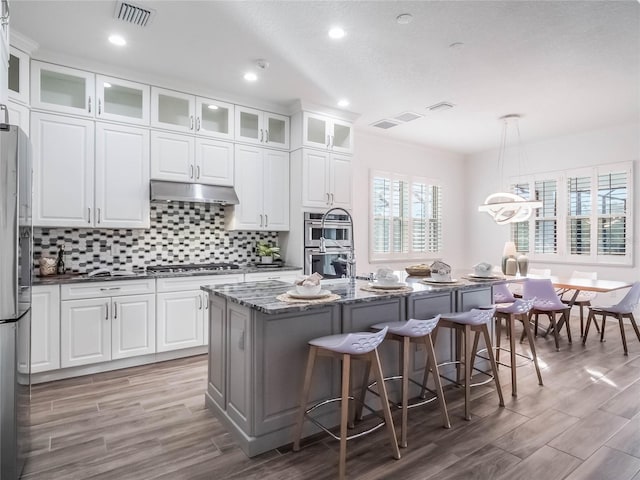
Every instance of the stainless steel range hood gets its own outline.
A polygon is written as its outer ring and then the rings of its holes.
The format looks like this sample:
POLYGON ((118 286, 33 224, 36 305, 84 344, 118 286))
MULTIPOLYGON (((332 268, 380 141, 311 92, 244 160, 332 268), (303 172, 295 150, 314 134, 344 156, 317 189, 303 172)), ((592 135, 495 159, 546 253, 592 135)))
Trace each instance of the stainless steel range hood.
POLYGON ((239 204, 239 200, 233 187, 227 186, 220 186, 190 183, 151 180, 150 184, 151 200, 196 202, 203 203, 234 204, 239 204))

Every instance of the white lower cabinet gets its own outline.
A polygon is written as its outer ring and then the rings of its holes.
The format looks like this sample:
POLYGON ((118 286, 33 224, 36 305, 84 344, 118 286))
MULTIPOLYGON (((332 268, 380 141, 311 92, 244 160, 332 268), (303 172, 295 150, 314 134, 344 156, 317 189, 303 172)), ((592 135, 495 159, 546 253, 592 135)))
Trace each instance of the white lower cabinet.
POLYGON ((161 352, 204 345, 208 344, 208 324, 207 319, 208 295, 199 288, 204 285, 242 282, 245 276, 241 274, 183 277, 157 279, 157 351, 161 352))
POLYGON ((36 286, 32 287, 31 334, 31 372, 35 373, 58 369, 60 368, 60 285, 50 285, 48 286, 36 286))
POLYGON ((147 354, 155 352, 155 301, 153 280, 139 280, 135 281, 101 282, 86 284, 70 284, 61 286, 60 351, 60 366, 64 368, 147 354), (84 295, 88 298, 79 298, 84 295))

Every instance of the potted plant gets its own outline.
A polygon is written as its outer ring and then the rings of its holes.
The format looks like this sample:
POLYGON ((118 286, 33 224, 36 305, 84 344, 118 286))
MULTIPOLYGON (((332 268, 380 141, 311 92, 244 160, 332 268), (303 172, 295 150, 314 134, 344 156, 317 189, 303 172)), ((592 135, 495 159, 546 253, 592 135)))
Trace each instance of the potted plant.
POLYGON ((257 245, 257 253, 260 258, 260 263, 266 264, 268 263, 272 263, 274 258, 278 258, 280 249, 276 246, 272 246, 272 245, 268 243, 263 241, 259 241, 257 245))

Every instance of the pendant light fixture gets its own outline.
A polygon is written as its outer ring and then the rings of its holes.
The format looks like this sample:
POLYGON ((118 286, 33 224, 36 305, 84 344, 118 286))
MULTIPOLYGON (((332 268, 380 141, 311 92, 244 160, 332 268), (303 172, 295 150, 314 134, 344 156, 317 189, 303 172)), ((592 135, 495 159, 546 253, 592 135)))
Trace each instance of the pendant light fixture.
MULTIPOLYGON (((491 194, 486 198, 484 203, 478 207, 478 211, 487 212, 494 220, 497 224, 502 225, 510 223, 522 222, 530 218, 534 209, 542 207, 542 201, 532 201, 510 192, 497 192, 491 194)), ((518 122, 521 116, 517 114, 510 114, 499 118, 503 124, 498 164, 501 180, 504 173, 504 162, 509 126, 517 133, 517 154, 518 168, 520 165, 520 158, 523 150, 518 122)))

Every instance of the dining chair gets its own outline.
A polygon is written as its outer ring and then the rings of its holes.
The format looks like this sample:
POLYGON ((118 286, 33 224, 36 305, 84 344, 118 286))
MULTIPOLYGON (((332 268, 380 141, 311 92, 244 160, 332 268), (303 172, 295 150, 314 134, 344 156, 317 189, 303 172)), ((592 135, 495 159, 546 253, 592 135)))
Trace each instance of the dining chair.
MULTIPOLYGON (((579 307, 580 321, 580 333, 581 337, 584 336, 584 307, 588 307, 591 306, 591 301, 597 296, 596 292, 584 291, 579 291, 573 304, 579 307)), ((597 272, 572 271, 571 279, 582 279, 597 280, 597 272)), ((570 289, 568 290, 564 290, 561 296, 562 302, 566 304, 571 304, 571 301, 576 293, 576 289, 570 289)), ((594 325, 599 334, 601 329, 598 325, 596 320, 594 318, 594 325)))
POLYGON ((618 319, 621 335, 624 351, 624 355, 628 355, 628 352, 624 327, 624 318, 628 318, 640 343, 640 332, 634 317, 633 312, 640 302, 640 282, 635 282, 622 300, 615 305, 606 307, 589 307, 589 313, 583 339, 583 346, 586 342, 591 322, 598 315, 602 315, 602 320, 600 334, 600 341, 604 342, 605 325, 607 316, 611 316, 618 319))
POLYGON ((570 307, 562 303, 550 279, 537 279, 529 278, 524 281, 523 292, 523 300, 534 299, 534 304, 529 314, 529 320, 532 316, 535 318, 534 329, 534 335, 537 335, 538 329, 538 319, 540 314, 548 316, 550 323, 545 333, 545 337, 551 330, 554 336, 556 350, 559 350, 559 329, 564 325, 566 329, 569 343, 572 343, 569 319, 569 315, 570 307), (560 313, 560 318, 557 322, 556 316, 560 313))
MULTIPOLYGON (((538 277, 551 277, 551 269, 546 268, 542 269, 530 268, 529 267, 527 275, 534 275, 538 277)), ((512 293, 515 297, 523 297, 523 283, 517 283, 515 284, 511 284, 509 288, 512 293)))

